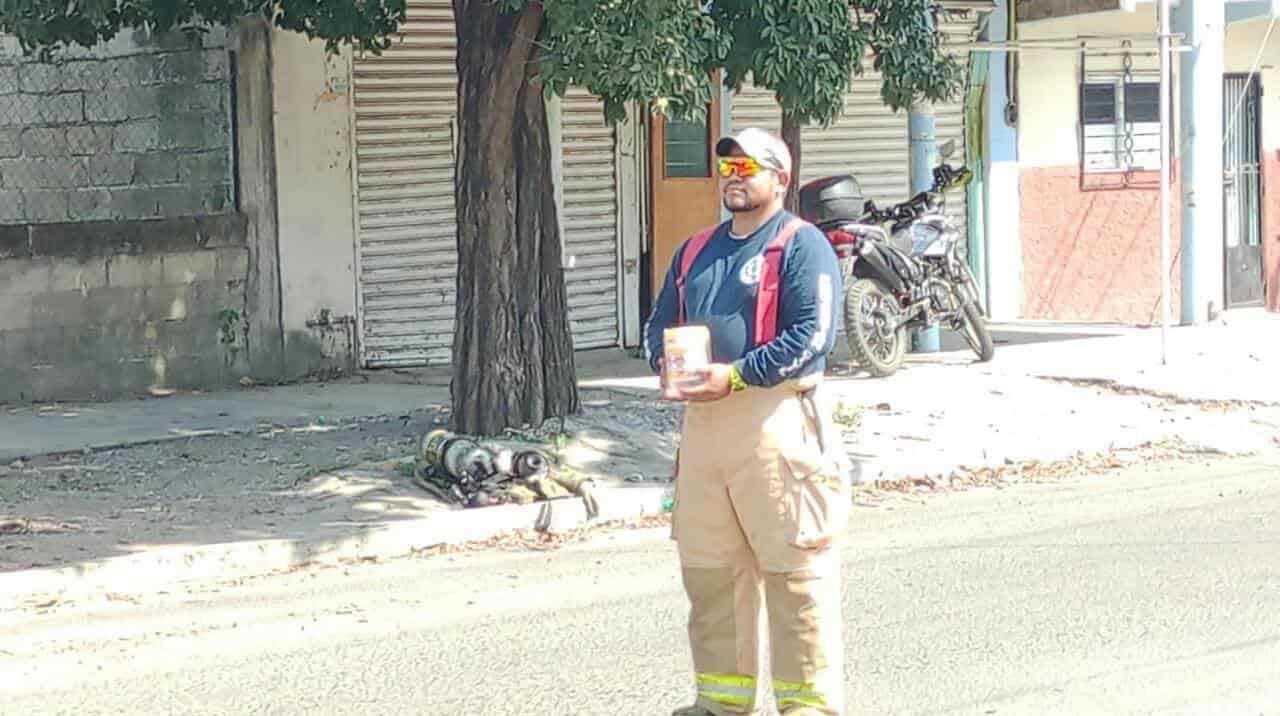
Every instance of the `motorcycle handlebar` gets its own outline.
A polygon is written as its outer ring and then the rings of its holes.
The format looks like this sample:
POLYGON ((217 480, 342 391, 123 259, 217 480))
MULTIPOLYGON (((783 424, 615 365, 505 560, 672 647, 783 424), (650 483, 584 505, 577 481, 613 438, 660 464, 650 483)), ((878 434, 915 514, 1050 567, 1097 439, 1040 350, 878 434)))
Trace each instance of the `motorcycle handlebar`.
POLYGON ((912 220, 928 207, 931 199, 943 191, 967 184, 972 177, 972 172, 966 167, 956 167, 944 164, 934 169, 934 184, 929 191, 920 192, 907 201, 896 204, 886 209, 878 209, 870 199, 864 205, 864 218, 876 222, 912 220))

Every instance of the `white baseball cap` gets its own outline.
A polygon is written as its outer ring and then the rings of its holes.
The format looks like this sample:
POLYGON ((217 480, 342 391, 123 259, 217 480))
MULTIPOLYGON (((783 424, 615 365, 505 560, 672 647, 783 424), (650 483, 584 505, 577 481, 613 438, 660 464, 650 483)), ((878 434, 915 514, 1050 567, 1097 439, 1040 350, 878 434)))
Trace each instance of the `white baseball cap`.
POLYGON ((752 127, 741 129, 735 134, 720 139, 716 146, 717 156, 722 157, 728 156, 736 146, 746 155, 754 159, 762 166, 791 174, 792 160, 789 150, 784 142, 775 135, 763 129, 752 127))

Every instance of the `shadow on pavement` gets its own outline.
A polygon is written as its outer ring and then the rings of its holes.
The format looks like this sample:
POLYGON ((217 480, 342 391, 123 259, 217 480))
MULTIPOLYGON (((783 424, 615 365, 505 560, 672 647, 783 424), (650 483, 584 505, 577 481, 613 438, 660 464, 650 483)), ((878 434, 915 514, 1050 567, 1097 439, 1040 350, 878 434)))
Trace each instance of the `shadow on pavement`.
MULTIPOLYGON (((332 550, 365 544, 383 529, 410 520, 441 519, 465 533, 477 523, 492 523, 504 509, 458 511, 438 501, 411 481, 409 465, 421 434, 447 421, 440 403, 427 408, 358 420, 332 420, 295 426, 266 425, 236 434, 193 436, 98 451, 74 451, 0 465, 0 575, 33 569, 66 569, 78 574, 96 571, 104 560, 132 557, 131 568, 154 571, 175 563, 188 572, 229 549, 243 553, 259 540, 275 543, 267 551, 282 568, 332 550)), ((653 487, 665 484, 674 451, 676 408, 636 410, 644 397, 585 389, 582 415, 571 417, 564 428, 574 437, 561 447, 561 457, 578 472, 613 477, 617 487, 653 487)), ((526 511, 512 515, 512 528, 534 526, 526 511)), ((546 430, 526 436, 530 440, 547 440, 546 430)), ((216 565, 209 564, 210 576, 218 576, 216 565)))
MULTIPOLYGON (((392 384, 419 408, 361 420, 306 424, 300 430, 258 421, 255 429, 236 435, 197 436, 89 453, 74 452, 13 467, 0 467, 0 573, 43 567, 89 568, 99 560, 178 547, 199 548, 250 540, 293 541, 296 555, 306 556, 314 546, 362 539, 375 528, 448 510, 412 483, 398 462, 414 452, 418 436, 443 419, 448 398, 438 385, 448 377, 447 367, 390 371, 367 371, 344 381, 347 394, 371 404, 382 401, 371 384, 392 384)), ((655 486, 669 477, 681 408, 654 401, 658 382, 637 352, 603 349, 576 353, 584 411, 565 426, 576 437, 566 449, 566 461, 583 471, 613 476, 618 486, 655 486)), ((1116 336, 1134 331, 1123 327, 1089 327, 994 325, 998 363, 1001 348, 1116 336)), ((912 355, 907 368, 919 363, 976 364, 961 336, 944 330, 941 354, 912 355)), ((329 404, 343 390, 307 389, 310 411, 331 416, 342 411, 329 404)), ((172 413, 169 429, 218 403, 220 399, 193 399, 187 411, 172 413)), ((255 401, 245 412, 251 416, 291 389, 262 389, 249 394, 255 401)), ((832 364, 832 375, 849 375, 847 342, 841 337, 832 364)), ((39 428, 54 429, 52 418, 32 424, 39 428)), ((883 390, 898 390, 886 381, 883 390)))

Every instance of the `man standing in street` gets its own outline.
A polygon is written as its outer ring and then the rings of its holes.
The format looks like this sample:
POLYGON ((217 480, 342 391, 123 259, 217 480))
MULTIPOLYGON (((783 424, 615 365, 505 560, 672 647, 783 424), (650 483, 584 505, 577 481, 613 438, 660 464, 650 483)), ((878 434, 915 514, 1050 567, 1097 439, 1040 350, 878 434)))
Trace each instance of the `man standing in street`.
POLYGON ((767 613, 773 688, 781 713, 792 716, 842 713, 843 692, 840 562, 836 541, 845 528, 852 502, 848 460, 818 391, 835 336, 837 298, 843 294, 836 253, 818 229, 783 210, 787 188, 793 180, 790 153, 781 139, 754 127, 722 140, 717 145, 722 200, 732 219, 693 237, 677 251, 646 329, 645 343, 652 370, 664 374, 665 397, 688 402, 677 461, 677 483, 672 525, 690 608, 688 628, 696 674, 697 702, 674 713, 685 716, 757 713, 762 685, 758 679, 760 619, 767 613), (689 323, 707 326, 711 340, 711 364, 698 371, 701 382, 668 385, 663 352, 664 330, 689 323))

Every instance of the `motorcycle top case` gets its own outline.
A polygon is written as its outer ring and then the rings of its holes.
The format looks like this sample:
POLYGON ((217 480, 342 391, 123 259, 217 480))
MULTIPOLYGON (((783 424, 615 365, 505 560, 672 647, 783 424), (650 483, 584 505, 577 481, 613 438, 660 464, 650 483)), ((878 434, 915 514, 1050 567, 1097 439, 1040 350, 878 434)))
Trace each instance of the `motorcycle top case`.
POLYGON ((821 224, 836 221, 854 221, 861 217, 864 211, 865 197, 856 178, 850 175, 837 175, 814 180, 802 186, 799 191, 800 214, 802 218, 815 224, 821 224))

